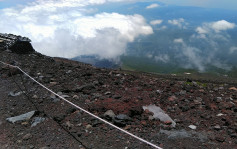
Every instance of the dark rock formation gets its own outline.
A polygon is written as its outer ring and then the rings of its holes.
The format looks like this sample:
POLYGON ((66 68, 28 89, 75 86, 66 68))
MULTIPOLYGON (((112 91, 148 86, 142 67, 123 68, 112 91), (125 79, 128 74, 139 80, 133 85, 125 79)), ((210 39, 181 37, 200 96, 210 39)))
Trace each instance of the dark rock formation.
POLYGON ((11 34, 1 34, 0 32, 0 50, 10 50, 14 53, 21 54, 27 54, 31 53, 35 51, 32 46, 30 42, 32 41, 29 38, 25 37, 18 36, 11 34))

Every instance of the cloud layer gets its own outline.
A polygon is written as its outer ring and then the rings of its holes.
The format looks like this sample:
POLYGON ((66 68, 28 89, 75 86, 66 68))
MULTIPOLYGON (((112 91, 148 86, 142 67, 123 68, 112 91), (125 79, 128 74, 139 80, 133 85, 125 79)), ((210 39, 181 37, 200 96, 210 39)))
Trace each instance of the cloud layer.
POLYGON ((125 53, 126 46, 128 42, 132 42, 135 38, 141 35, 148 35, 153 33, 152 28, 147 24, 145 19, 140 15, 135 14, 133 15, 124 15, 116 13, 102 13, 93 15, 89 15, 96 10, 87 9, 87 6, 103 4, 107 2, 119 2, 124 0, 90 0, 86 1, 82 0, 38 0, 25 6, 11 8, 0 10, 0 17, 2 18, 0 24, 0 32, 12 33, 26 36, 32 39, 34 48, 38 51, 50 56, 57 56, 70 58, 81 55, 86 55, 88 54, 97 55, 101 58, 115 59, 119 56, 125 53))
POLYGON ((159 5, 155 3, 153 4, 152 4, 146 7, 146 9, 151 9, 159 7, 159 5))
MULTIPOLYGON (((196 33, 194 34, 186 41, 182 38, 178 38, 174 39, 175 49, 179 51, 178 58, 181 63, 182 59, 184 62, 181 64, 185 66, 183 67, 191 68, 195 68, 199 70, 200 71, 205 71, 207 66, 214 66, 222 69, 229 70, 232 68, 226 64, 225 61, 219 59, 217 55, 222 55, 222 56, 226 54, 224 50, 225 50, 226 47, 230 46, 230 35, 225 31, 235 28, 236 24, 228 22, 224 20, 219 20, 221 21, 212 22, 208 22, 204 23, 200 26, 199 26, 195 29, 196 33)), ((235 46, 230 47, 228 54, 229 53, 230 54, 234 53, 237 49, 235 46)))

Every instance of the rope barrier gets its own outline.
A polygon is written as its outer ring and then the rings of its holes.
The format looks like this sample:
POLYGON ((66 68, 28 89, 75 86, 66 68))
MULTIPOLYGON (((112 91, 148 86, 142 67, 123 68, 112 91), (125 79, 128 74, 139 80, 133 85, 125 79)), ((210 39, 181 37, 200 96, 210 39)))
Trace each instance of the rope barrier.
POLYGON ((124 133, 125 133, 138 140, 153 147, 157 149, 163 149, 154 144, 139 137, 121 128, 120 128, 117 126, 101 118, 88 111, 73 103, 69 101, 63 97, 59 95, 42 84, 29 75, 19 67, 18 66, 14 66, 1 61, 0 61, 2 64, 13 67, 18 69, 24 74, 39 85, 50 92, 58 97, 64 101, 75 107, 80 110, 97 119, 98 119, 103 122, 123 132, 124 133))

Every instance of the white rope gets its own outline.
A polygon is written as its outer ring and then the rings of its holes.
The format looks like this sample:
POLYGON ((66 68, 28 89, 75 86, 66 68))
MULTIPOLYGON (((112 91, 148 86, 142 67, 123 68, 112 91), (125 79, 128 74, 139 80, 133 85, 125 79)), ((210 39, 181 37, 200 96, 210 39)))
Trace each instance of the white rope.
POLYGON ((20 67, 11 65, 3 62, 1 61, 0 61, 2 64, 13 67, 18 69, 27 76, 42 87, 46 89, 47 90, 60 98, 66 102, 70 104, 84 112, 92 116, 93 117, 94 117, 107 124, 125 133, 141 141, 142 142, 147 144, 157 149, 163 149, 154 144, 139 137, 127 131, 122 129, 99 117, 80 107, 64 98, 65 97, 62 97, 56 93, 46 87, 42 84, 37 81, 32 77, 22 70, 20 67))

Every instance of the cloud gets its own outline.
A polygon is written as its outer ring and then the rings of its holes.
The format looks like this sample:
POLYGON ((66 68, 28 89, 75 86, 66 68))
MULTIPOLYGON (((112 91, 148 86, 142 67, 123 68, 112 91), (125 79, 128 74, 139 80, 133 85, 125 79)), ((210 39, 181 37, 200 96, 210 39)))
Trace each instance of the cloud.
POLYGON ((204 34, 208 33, 208 31, 201 27, 197 27, 196 30, 196 32, 200 34, 204 34))
POLYGON ((146 7, 146 9, 151 9, 159 7, 159 5, 154 3, 155 4, 152 4, 146 7))
POLYGON ((220 33, 221 31, 225 31, 231 29, 233 29, 237 26, 233 23, 231 23, 224 20, 221 20, 219 21, 207 23, 203 23, 202 26, 200 26, 196 28, 196 32, 200 34, 209 34, 214 32, 216 33, 220 33))
POLYGON ((189 45, 185 43, 183 39, 181 38, 179 38, 174 40, 174 43, 178 44, 178 47, 175 48, 178 50, 179 56, 178 54, 179 60, 183 61, 182 66, 186 68, 195 68, 202 72, 205 71, 204 57, 200 56, 201 50, 195 47, 189 45))
POLYGON ((176 38, 178 39, 174 39, 174 43, 184 43, 183 39, 181 38, 176 38))
POLYGON ((170 59, 169 55, 165 54, 161 55, 163 54, 156 56, 154 57, 155 61, 160 61, 164 63, 168 63, 170 60, 170 59))
POLYGON ((169 20, 168 19, 168 23, 172 25, 178 26, 180 28, 186 29, 186 25, 189 23, 185 22, 186 21, 182 18, 177 19, 169 20))
POLYGON ((88 1, 80 0, 38 0, 24 6, 0 10, 0 16, 1 20, 0 25, 0 31, 2 32, 18 34, 29 37, 32 41, 33 46, 37 51, 50 56, 57 56, 69 58, 76 57, 76 56, 90 54, 97 55, 101 58, 114 59, 125 53, 126 46, 128 42, 132 42, 137 37, 141 35, 148 35, 153 33, 151 26, 149 26, 143 16, 135 14, 133 15, 124 15, 117 13, 101 13, 93 15, 89 15, 93 10, 88 11, 87 6, 102 4, 108 2, 118 2, 124 0, 92 0, 88 1))
POLYGON ((217 32, 224 31, 226 30, 235 28, 236 25, 233 23, 228 22, 224 20, 220 20, 220 21, 215 22, 211 24, 211 28, 217 32))
POLYGON ((150 21, 150 24, 153 25, 158 25, 162 23, 164 21, 162 20, 154 20, 150 21))
POLYGON ((229 53, 232 54, 237 51, 237 47, 234 46, 229 49, 229 53))

